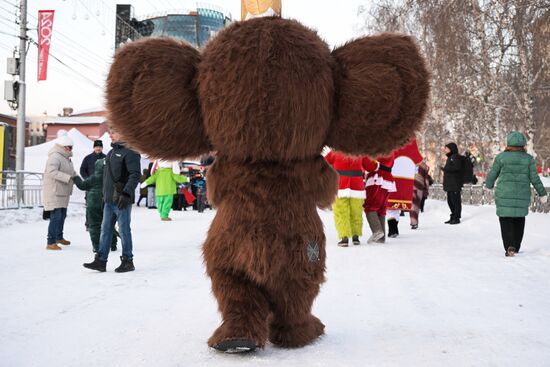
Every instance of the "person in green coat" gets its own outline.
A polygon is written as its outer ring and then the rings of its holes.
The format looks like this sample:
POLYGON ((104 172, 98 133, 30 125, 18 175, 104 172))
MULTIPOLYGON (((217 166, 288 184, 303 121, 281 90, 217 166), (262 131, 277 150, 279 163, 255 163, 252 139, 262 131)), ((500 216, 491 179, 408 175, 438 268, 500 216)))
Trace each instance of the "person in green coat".
MULTIPOLYGON (((88 229, 90 236, 94 253, 97 253, 99 246, 99 242, 103 217, 103 174, 105 162, 105 159, 98 159, 95 163, 93 175, 90 176, 84 180, 79 176, 72 177, 75 184, 80 190, 87 191, 86 202, 86 216, 88 225, 88 229)), ((111 245, 111 250, 116 252, 117 246, 117 232, 113 230, 113 235, 111 245)))
POLYGON ((534 158, 525 151, 526 139, 521 133, 514 131, 507 136, 507 146, 504 152, 497 155, 485 183, 487 188, 492 189, 496 185, 495 195, 497 214, 499 218, 502 238, 506 256, 514 256, 520 249, 524 233, 525 221, 531 202, 531 183, 544 204, 547 200, 548 195, 537 173, 534 158))
POLYGON ((177 190, 176 183, 184 183, 188 181, 187 177, 179 175, 174 173, 172 167, 172 162, 164 161, 159 161, 157 170, 146 180, 139 187, 144 188, 149 185, 155 183, 156 185, 156 205, 162 221, 171 221, 169 214, 172 207, 174 194, 176 194, 177 190))

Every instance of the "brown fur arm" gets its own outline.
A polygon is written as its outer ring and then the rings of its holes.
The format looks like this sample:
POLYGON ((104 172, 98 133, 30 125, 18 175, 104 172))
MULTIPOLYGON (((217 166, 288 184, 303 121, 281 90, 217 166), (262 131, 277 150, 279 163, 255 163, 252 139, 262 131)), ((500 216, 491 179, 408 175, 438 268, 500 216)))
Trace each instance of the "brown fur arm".
POLYGON ((127 143, 142 153, 158 158, 174 160, 179 158, 194 157, 211 150, 203 125, 197 91, 197 69, 201 59, 199 52, 189 45, 169 38, 149 38, 127 44, 117 52, 108 76, 106 95, 110 123, 123 137, 127 143))
POLYGON ((376 156, 386 154, 396 148, 406 144, 419 128, 426 112, 430 88, 428 70, 417 46, 411 37, 403 35, 386 33, 377 36, 360 38, 334 50, 332 54, 335 60, 334 73, 336 90, 335 115, 327 141, 328 146, 348 154, 376 156))
POLYGON ((329 209, 336 198, 338 191, 338 185, 339 177, 336 171, 330 166, 326 160, 321 157, 315 163, 315 169, 310 178, 314 178, 314 181, 309 183, 308 187, 310 187, 312 191, 312 195, 315 201, 316 206, 322 209, 329 209))

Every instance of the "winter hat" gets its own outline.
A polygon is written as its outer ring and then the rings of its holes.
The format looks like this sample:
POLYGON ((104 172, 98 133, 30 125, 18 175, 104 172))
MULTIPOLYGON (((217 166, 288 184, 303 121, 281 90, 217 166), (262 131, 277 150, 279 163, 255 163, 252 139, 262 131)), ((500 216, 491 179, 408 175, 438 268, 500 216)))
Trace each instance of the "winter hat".
POLYGON ((512 131, 507 137, 507 146, 512 147, 525 147, 526 145, 526 139, 523 134, 517 131, 512 131))
POLYGON ((63 135, 59 137, 58 136, 56 143, 57 144, 61 146, 73 146, 73 142, 71 138, 67 135, 63 135))
POLYGON ((451 142, 446 145, 447 148, 449 148, 452 154, 457 154, 458 152, 458 148, 456 144, 457 143, 451 142))
POLYGON ((103 147, 103 145, 102 140, 95 140, 93 144, 94 149, 97 145, 99 147, 103 147))

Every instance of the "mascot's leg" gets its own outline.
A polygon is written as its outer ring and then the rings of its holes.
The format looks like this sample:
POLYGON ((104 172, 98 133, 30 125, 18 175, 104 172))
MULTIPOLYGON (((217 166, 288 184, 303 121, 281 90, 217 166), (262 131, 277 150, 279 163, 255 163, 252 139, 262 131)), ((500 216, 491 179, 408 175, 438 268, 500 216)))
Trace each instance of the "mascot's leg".
POLYGON ((324 333, 324 325, 319 319, 311 314, 312 303, 319 291, 320 284, 305 282, 302 280, 295 280, 286 283, 276 290, 270 290, 270 297, 273 314, 271 319, 269 340, 274 344, 280 347, 290 348, 301 347, 308 344, 324 333))
POLYGON ((308 344, 324 333, 324 325, 319 319, 311 314, 312 304, 320 289, 320 285, 324 280, 324 275, 326 254, 325 245, 326 240, 322 231, 322 225, 319 218, 315 234, 303 233, 299 241, 306 243, 301 248, 292 247, 292 253, 287 254, 288 262, 285 267, 287 270, 279 275, 277 280, 270 282, 266 289, 272 312, 269 339, 275 345, 289 348, 300 347, 308 344))
POLYGON ((222 317, 222 324, 214 333, 208 341, 209 346, 221 351, 230 352, 246 352, 264 346, 268 336, 268 325, 267 320, 270 313, 269 305, 262 289, 249 280, 243 274, 236 274, 221 270, 209 271, 212 282, 213 293, 217 300, 222 317))

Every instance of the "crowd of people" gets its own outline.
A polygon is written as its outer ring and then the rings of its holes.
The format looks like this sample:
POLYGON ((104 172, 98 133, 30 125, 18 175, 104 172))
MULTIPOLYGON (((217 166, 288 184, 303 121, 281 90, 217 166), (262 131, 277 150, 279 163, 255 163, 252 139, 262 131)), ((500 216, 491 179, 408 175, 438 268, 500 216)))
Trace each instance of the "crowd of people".
MULTIPOLYGON (((419 213, 424 211, 424 204, 429 194, 429 187, 435 182, 430 174, 430 169, 419 154, 415 140, 408 145, 393 152, 389 155, 375 158, 346 156, 338 151, 331 151, 324 157, 339 174, 339 185, 338 196, 333 205, 335 223, 339 239, 338 246, 347 247, 351 237, 353 245, 359 245, 362 231, 363 210, 372 234, 366 243, 384 243, 387 237, 394 238, 399 235, 398 224, 405 211, 409 213, 411 229, 416 230, 419 226, 419 213), (386 221, 389 229, 386 234, 386 221)), ((484 184, 489 190, 497 186, 495 193, 497 212, 500 224, 502 240, 506 256, 514 256, 520 249, 523 237, 525 222, 531 200, 531 184, 544 204, 549 196, 537 173, 534 158, 526 152, 526 138, 520 133, 516 131, 509 134, 505 151, 497 156, 484 184)), ((452 142, 442 147, 447 160, 439 168, 443 174, 443 189, 446 193, 451 216, 444 224, 456 225, 461 223, 462 209, 462 188, 465 183, 477 183, 470 157, 466 154, 460 156, 457 144, 452 142)))
MULTIPOLYGON (((148 207, 158 209, 161 221, 170 221, 170 210, 174 207, 184 208, 199 195, 204 195, 204 172, 191 172, 174 162, 156 161, 141 173, 140 154, 125 146, 117 132, 111 129, 112 148, 108 154, 104 155, 102 140, 95 140, 93 147, 94 151, 84 158, 78 176, 71 161, 73 141, 66 135, 59 137, 49 153, 45 169, 43 189, 44 218, 49 220, 46 249, 58 250, 71 244, 62 234, 73 184, 86 192, 86 224, 95 256, 92 262, 83 264, 86 268, 105 272, 110 251, 116 251, 119 236, 122 244, 121 264, 115 272, 126 272, 135 270, 133 262, 133 243, 130 223, 136 188, 140 184, 140 195, 137 205, 145 198, 148 207), (180 184, 193 181, 197 182, 192 193, 180 184)), ((403 212, 409 212, 411 230, 419 228, 419 215, 429 194, 429 188, 434 181, 430 174, 430 169, 419 153, 415 140, 410 144, 387 155, 373 159, 369 157, 350 157, 336 151, 329 151, 325 158, 339 174, 338 194, 333 206, 335 224, 339 239, 338 246, 359 245, 362 234, 364 211, 371 233, 366 243, 384 243, 387 237, 395 238, 399 235, 398 224, 403 212), (389 229, 386 233, 386 222, 389 229)), ((513 132, 508 135, 506 149, 496 157, 484 185, 490 189, 496 187, 495 197, 505 255, 513 256, 520 250, 531 197, 531 184, 544 204, 549 197, 537 173, 534 158, 525 151, 526 139, 520 132, 513 132)), ((460 224, 462 210, 461 193, 463 185, 473 176, 466 157, 459 155, 457 143, 449 143, 444 148, 446 162, 438 168, 443 172, 443 188, 447 195, 450 217, 445 223, 452 225, 460 224)), ((207 167, 215 160, 214 153, 201 157, 201 164, 207 167)))
POLYGON ((94 141, 93 152, 84 158, 80 170, 81 177, 76 174, 71 160, 73 143, 67 135, 59 137, 49 153, 44 175, 43 195, 44 199, 44 217, 49 220, 46 249, 51 250, 61 250, 60 245, 69 246, 70 242, 63 237, 63 229, 70 197, 73 191, 73 184, 86 192, 86 227, 89 233, 93 252, 95 256, 93 262, 82 264, 87 268, 104 272, 110 251, 117 251, 117 237, 121 238, 122 248, 121 265, 114 270, 118 272, 126 272, 135 270, 133 262, 133 245, 131 227, 131 213, 132 205, 135 201, 135 191, 141 180, 143 189, 149 184, 156 184, 156 207, 159 211, 162 220, 169 220, 168 216, 176 189, 176 182, 186 182, 187 177, 172 173, 171 163, 160 161, 157 170, 146 179, 141 179, 141 156, 125 145, 116 131, 111 130, 112 149, 106 156, 103 152, 103 145, 101 140, 94 141), (118 224, 118 231, 114 228, 118 224))

